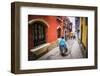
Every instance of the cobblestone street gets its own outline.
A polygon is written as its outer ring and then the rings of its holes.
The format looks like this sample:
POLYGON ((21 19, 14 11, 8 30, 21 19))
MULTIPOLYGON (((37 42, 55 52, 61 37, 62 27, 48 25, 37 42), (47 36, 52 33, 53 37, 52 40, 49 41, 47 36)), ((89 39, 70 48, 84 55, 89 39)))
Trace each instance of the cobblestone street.
POLYGON ((61 56, 60 52, 59 47, 57 47, 52 50, 43 56, 38 59, 40 60, 50 60, 55 59, 53 60, 58 59, 74 59, 83 58, 82 51, 78 42, 78 39, 68 39, 66 43, 68 48, 68 51, 66 56, 61 56))

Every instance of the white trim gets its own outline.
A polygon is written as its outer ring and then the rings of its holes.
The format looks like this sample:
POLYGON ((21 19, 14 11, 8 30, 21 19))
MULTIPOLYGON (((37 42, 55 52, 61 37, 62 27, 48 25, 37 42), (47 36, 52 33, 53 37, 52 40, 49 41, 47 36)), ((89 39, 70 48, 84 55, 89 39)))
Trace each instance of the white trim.
MULTIPOLYGON (((94 65, 94 11, 86 10, 78 10, 74 9, 76 10, 70 9, 62 9, 58 8, 60 9, 50 8, 45 8, 29 7, 21 7, 20 16, 21 14, 20 23, 20 31, 21 29, 20 33, 21 31, 20 36, 20 57, 21 55, 20 60, 20 68, 21 70, 32 69, 36 69, 51 68, 55 68, 68 67, 83 66, 87 66, 94 65), (54 60, 47 60, 37 61, 39 60, 35 61, 28 61, 28 25, 27 27, 28 23, 28 16, 29 14, 34 15, 46 15, 59 16, 57 15, 64 16, 75 16, 84 17, 88 17, 88 58, 84 59, 86 58, 82 59, 70 59, 54 60)), ((51 30, 52 32, 52 29, 51 30)))
POLYGON ((60 24, 57 28, 57 29, 61 28, 60 24))
POLYGON ((46 24, 47 27, 49 27, 49 24, 47 23, 48 22, 43 19, 33 19, 29 21, 28 24, 31 24, 37 21, 44 22, 42 23, 46 24))

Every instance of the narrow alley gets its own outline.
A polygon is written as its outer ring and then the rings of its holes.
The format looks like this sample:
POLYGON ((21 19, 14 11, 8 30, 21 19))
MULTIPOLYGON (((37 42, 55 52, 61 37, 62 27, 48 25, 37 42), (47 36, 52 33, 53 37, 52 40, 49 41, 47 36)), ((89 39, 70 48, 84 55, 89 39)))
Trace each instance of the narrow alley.
POLYGON ((34 60, 48 60, 65 59, 75 59, 84 58, 88 58, 88 18, 86 17, 82 17, 66 16, 49 16, 33 15, 29 15, 28 18, 29 23, 28 30, 28 59, 29 61, 34 60), (62 44, 59 42, 63 41, 63 43, 62 44), (67 48, 66 50, 66 46, 67 44, 67 48))

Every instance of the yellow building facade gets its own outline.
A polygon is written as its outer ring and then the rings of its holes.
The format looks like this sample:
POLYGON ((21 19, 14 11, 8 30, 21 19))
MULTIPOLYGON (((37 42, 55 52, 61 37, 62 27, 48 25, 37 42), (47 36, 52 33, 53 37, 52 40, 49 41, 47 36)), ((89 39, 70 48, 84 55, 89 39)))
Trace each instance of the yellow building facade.
POLYGON ((88 41, 88 18, 86 17, 81 17, 80 20, 80 32, 81 38, 80 38, 83 45, 85 49, 87 49, 88 41))

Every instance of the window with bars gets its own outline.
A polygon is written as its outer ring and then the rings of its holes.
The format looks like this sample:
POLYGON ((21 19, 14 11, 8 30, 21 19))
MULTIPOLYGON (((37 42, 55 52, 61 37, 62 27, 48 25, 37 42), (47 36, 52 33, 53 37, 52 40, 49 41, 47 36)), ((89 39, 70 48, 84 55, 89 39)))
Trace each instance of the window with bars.
POLYGON ((32 33, 34 46, 37 46, 42 44, 46 42, 46 39, 45 34, 46 36, 45 29, 45 25, 43 23, 39 22, 34 22, 36 23, 32 24, 32 33))

